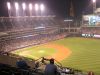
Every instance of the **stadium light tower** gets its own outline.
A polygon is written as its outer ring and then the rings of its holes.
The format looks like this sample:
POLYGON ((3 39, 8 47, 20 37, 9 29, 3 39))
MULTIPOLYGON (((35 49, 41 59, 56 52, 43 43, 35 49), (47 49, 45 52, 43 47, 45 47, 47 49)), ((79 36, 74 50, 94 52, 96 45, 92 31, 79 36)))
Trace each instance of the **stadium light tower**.
POLYGON ((36 3, 35 6, 35 13, 37 17, 39 13, 39 4, 36 3))
POLYGON ((95 1, 97 0, 93 0, 93 3, 97 2, 95 1))
POLYGON ((41 4, 40 6, 40 10, 43 11, 45 10, 44 4, 41 4))
POLYGON ((32 16, 32 4, 31 3, 29 4, 30 16, 32 16))
POLYGON ((42 16, 45 9, 45 8, 44 4, 41 4, 40 7, 41 12, 41 16, 42 16))
POLYGON ((18 10, 19 8, 19 6, 17 2, 15 2, 15 6, 16 12, 16 16, 19 16, 18 10))
POLYGON ((7 2, 8 12, 10 18, 11 15, 11 7, 10 2, 7 2))
POLYGON ((96 5, 96 0, 92 0, 93 4, 93 12, 95 15, 96 5))
POLYGON ((35 4, 35 11, 38 11, 39 9, 39 5, 37 4, 35 4))
POLYGON ((10 2, 7 2, 8 11, 9 9, 10 11, 11 7, 10 2))
POLYGON ((19 8, 19 6, 17 2, 15 2, 15 7, 17 11, 19 8))
POLYGON ((22 7, 24 11, 26 8, 26 4, 24 3, 22 3, 22 7))
POLYGON ((23 12, 23 16, 25 16, 25 14, 26 4, 24 3, 22 3, 23 12))
POLYGON ((29 6, 29 10, 32 10, 32 4, 30 2, 29 6))

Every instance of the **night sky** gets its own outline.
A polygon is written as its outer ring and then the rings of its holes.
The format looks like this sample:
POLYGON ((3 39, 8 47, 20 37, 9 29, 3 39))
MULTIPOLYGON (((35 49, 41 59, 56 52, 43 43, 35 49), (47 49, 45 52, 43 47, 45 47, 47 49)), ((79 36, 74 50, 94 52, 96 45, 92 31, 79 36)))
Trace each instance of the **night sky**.
MULTIPOLYGON (((75 16, 73 17, 77 18, 81 18, 82 14, 85 14, 92 13, 92 4, 91 0, 4 0, 0 0, 0 16, 8 16, 7 10, 6 3, 8 1, 12 2, 12 5, 14 1, 23 2, 29 3, 32 2, 33 4, 36 3, 41 2, 39 3, 43 3, 47 6, 45 7, 48 8, 48 12, 49 10, 48 14, 53 14, 63 18, 67 18, 70 17, 70 13, 71 1, 73 3, 74 11, 75 16)), ((99 6, 100 2, 99 0, 98 0, 97 4, 97 8, 99 6)))

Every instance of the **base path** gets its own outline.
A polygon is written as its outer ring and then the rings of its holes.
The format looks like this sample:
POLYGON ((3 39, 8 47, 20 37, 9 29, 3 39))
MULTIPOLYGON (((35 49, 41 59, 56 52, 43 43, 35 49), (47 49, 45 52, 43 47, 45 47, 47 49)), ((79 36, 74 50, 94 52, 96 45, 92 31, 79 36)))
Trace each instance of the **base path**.
POLYGON ((57 61, 61 61, 65 59, 66 58, 68 58, 71 53, 72 53, 69 49, 64 46, 56 44, 50 43, 48 44, 43 45, 48 48, 52 48, 56 50, 57 52, 51 56, 47 57, 49 58, 53 58, 57 60, 57 61))

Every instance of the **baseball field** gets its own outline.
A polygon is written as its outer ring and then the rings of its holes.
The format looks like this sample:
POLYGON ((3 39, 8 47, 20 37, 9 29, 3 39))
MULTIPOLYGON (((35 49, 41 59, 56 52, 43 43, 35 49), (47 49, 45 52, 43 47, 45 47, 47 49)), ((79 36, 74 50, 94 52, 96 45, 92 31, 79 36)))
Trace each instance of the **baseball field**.
POLYGON ((70 38, 72 37, 68 38, 66 38, 59 40, 51 42, 36 46, 24 48, 19 50, 17 50, 13 52, 12 53, 22 56, 34 59, 37 59, 41 57, 51 58, 55 58, 57 61, 61 62, 63 66, 70 67, 77 69, 78 69, 82 70, 86 72, 88 71, 92 71, 96 74, 94 75, 100 75, 100 39, 83 38, 74 37, 70 38))

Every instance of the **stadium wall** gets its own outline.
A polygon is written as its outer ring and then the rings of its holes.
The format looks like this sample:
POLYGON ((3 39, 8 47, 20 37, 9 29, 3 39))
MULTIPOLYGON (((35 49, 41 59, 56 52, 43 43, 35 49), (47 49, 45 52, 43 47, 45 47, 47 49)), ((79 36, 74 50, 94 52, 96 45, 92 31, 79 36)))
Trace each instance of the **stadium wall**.
POLYGON ((18 59, 22 58, 21 59, 25 60, 28 65, 32 68, 33 68, 35 64, 35 60, 34 59, 30 60, 26 58, 19 56, 10 54, 8 55, 0 55, 0 63, 5 64, 11 65, 12 67, 16 67, 16 63, 18 60, 18 59))

